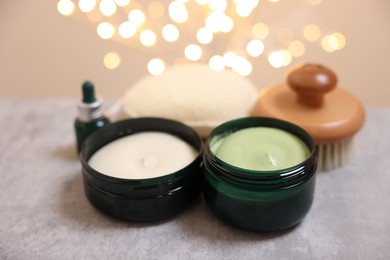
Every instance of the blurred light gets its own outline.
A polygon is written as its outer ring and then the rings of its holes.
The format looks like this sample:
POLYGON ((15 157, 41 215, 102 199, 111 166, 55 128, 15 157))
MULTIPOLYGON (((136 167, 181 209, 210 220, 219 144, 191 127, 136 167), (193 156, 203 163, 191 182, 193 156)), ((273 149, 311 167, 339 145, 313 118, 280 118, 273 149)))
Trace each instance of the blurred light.
POLYGON ((303 31, 304 36, 308 41, 312 41, 313 42, 319 39, 321 35, 321 31, 319 27, 317 25, 313 24, 306 25, 303 31))
POLYGON ((279 0, 269 0, 269 1, 274 3, 279 2, 279 0))
POLYGON ((210 0, 208 4, 211 10, 212 9, 214 11, 224 11, 226 9, 227 5, 227 4, 226 0, 210 0))
POLYGON ((234 0, 233 2, 237 5, 245 5, 247 8, 251 8, 252 9, 256 8, 259 3, 259 0, 234 0))
POLYGON ((177 27, 175 25, 171 24, 168 24, 163 27, 162 32, 163 38, 168 42, 172 42, 176 41, 179 37, 179 31, 177 27))
POLYGON ((282 67, 283 63, 283 54, 278 51, 274 51, 273 53, 272 51, 268 57, 268 60, 272 67, 277 68, 278 68, 282 67))
POLYGON ((112 70, 116 68, 120 65, 121 61, 121 60, 120 56, 117 53, 113 52, 109 52, 111 53, 107 53, 104 57, 103 62, 106 68, 110 69, 112 70))
POLYGON ((222 56, 218 55, 215 55, 211 57, 209 61, 209 67, 214 70, 219 71, 223 71, 225 67, 224 60, 222 56))
POLYGON ((233 71, 237 72, 239 75, 243 76, 247 76, 251 74, 252 70, 252 64, 246 59, 243 57, 239 56, 235 58, 235 59, 232 67, 233 71))
POLYGON ((78 5, 81 11, 87 13, 93 10, 96 6, 96 0, 79 0, 79 1, 78 5))
POLYGON ((148 12, 150 17, 155 19, 160 18, 164 15, 164 7, 161 3, 156 1, 157 2, 152 2, 148 7, 148 12))
POLYGON ((151 30, 147 29, 147 30, 142 31, 140 35, 140 41, 144 46, 148 47, 153 46, 156 42, 157 38, 155 33, 151 30))
POLYGON ((201 58, 202 54, 202 50, 198 45, 194 44, 189 44, 191 45, 187 45, 184 51, 185 56, 188 60, 195 61, 199 60, 201 58))
POLYGON ((259 0, 244 0, 242 1, 235 1, 236 5, 236 9, 235 10, 237 14, 238 15, 242 17, 248 17, 253 11, 257 6, 259 4, 259 0))
POLYGON ((116 4, 111 0, 101 0, 100 5, 99 3, 99 8, 101 12, 104 16, 110 16, 114 14, 116 12, 117 8, 116 4))
POLYGON ((196 3, 200 5, 206 5, 211 1, 209 0, 195 0, 196 3))
MULTIPOLYGON (((212 32, 218 32, 219 30, 219 19, 218 14, 217 12, 213 12, 206 18, 205 23, 206 28, 212 32)), ((220 11, 219 13, 221 13, 220 11)))
POLYGON ((253 40, 251 40, 247 45, 246 49, 248 54, 253 57, 257 57, 261 55, 263 53, 264 49, 264 45, 262 41, 257 39, 253 40))
POLYGON ((143 12, 139 9, 134 9, 129 13, 128 18, 128 20, 132 23, 133 23, 137 26, 138 26, 142 25, 145 21, 145 16, 143 12))
POLYGON ((199 29, 196 36, 198 41, 203 44, 207 44, 211 42, 213 39, 213 33, 209 30, 208 29, 203 27, 199 29))
POLYGON ((188 12, 184 4, 183 3, 176 0, 177 1, 172 1, 169 5, 168 10, 170 18, 177 23, 184 23, 188 18, 188 12))
POLYGON ((150 74, 154 75, 158 75, 164 72, 165 68, 165 64, 163 60, 157 58, 150 60, 148 63, 147 68, 150 74))
POLYGON ((136 34, 137 29, 135 25, 128 21, 125 21, 119 25, 118 31, 121 37, 126 39, 129 38, 130 38, 136 34))
POLYGON ((308 2, 309 3, 313 5, 317 5, 321 3, 321 0, 307 0, 308 2))
POLYGON ((273 66, 274 68, 278 68, 286 66, 290 64, 292 60, 292 57, 289 51, 285 50, 278 50, 280 51, 275 51, 271 53, 268 57, 268 60, 272 67, 273 66))
POLYGON ((346 39, 344 35, 340 33, 334 33, 333 36, 337 39, 337 43, 336 50, 340 50, 344 48, 346 43, 346 39))
POLYGON ((269 28, 267 24, 263 23, 257 23, 253 26, 252 31, 253 35, 257 38, 261 39, 265 39, 268 35, 269 31, 269 28))
POLYGON ((325 36, 322 40, 321 43, 321 44, 324 50, 328 52, 332 52, 338 50, 342 50, 340 49, 344 48, 346 41, 344 35, 343 35, 340 33, 336 33, 325 36))
POLYGON ((127 6, 130 2, 130 0, 114 0, 117 5, 122 7, 127 6))
POLYGON ((229 68, 233 67, 235 59, 237 58, 237 55, 233 52, 226 52, 223 56, 223 60, 226 67, 231 67, 229 68))
POLYGON ((225 32, 223 33, 227 33, 229 32, 233 29, 234 25, 234 23, 233 19, 228 16, 225 15, 222 21, 221 22, 220 27, 220 31, 225 32))
POLYGON ((326 51, 328 52, 332 52, 335 51, 335 50, 332 45, 332 41, 334 41, 334 38, 333 40, 329 34, 328 36, 326 36, 322 39, 321 44, 322 48, 326 51))
POLYGON ((291 29, 287 28, 282 28, 278 30, 277 34, 277 38, 279 41, 280 42, 284 44, 288 44, 293 40, 294 36, 293 31, 291 29))
POLYGON ((72 14, 74 10, 75 6, 73 2, 69 0, 60 0, 57 4, 57 9, 59 13, 66 16, 72 14))
POLYGON ((101 22, 97 27, 97 33, 100 37, 104 39, 108 39, 112 38, 115 33, 115 29, 113 25, 107 22, 101 22))
POLYGON ((247 7, 246 5, 242 4, 238 5, 237 5, 235 10, 238 16, 243 17, 247 17, 251 14, 252 10, 252 9, 247 7))
POLYGON ((280 50, 280 51, 283 56, 283 66, 287 66, 291 63, 292 59, 292 57, 291 53, 287 50, 280 50))
POLYGON ((294 41, 293 41, 288 45, 288 49, 292 56, 297 57, 299 57, 303 55, 305 51, 305 46, 303 42, 296 40, 294 41))
POLYGON ((232 19, 223 12, 219 11, 214 11, 216 12, 213 12, 207 17, 205 22, 206 28, 212 32, 225 32, 225 33, 229 32, 233 29, 234 25, 234 23, 232 19))

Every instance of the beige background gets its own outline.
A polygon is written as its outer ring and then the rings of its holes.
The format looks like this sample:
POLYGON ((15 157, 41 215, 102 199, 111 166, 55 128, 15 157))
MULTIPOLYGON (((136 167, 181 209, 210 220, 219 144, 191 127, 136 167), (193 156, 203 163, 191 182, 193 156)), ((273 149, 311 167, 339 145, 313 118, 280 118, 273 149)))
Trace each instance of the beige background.
MULTIPOLYGON (((0 96, 60 96, 76 98, 80 97, 80 84, 86 79, 92 80, 103 97, 110 99, 119 98, 136 80, 147 74, 146 67, 147 61, 160 51, 165 52, 155 47, 149 50, 137 48, 112 40, 103 40, 98 37, 92 24, 88 23, 81 15, 73 18, 61 16, 57 11, 57 0, 0 0, 0 96), (116 70, 109 70, 105 68, 102 61, 105 54, 111 51, 116 51, 122 55, 122 64, 116 70)), ((271 29, 286 26, 293 26, 304 23, 317 23, 325 32, 340 31, 347 37, 347 45, 341 52, 327 53, 320 48, 318 43, 307 45, 306 53, 302 58, 294 59, 292 64, 310 61, 322 63, 337 71, 341 85, 351 91, 367 105, 390 105, 390 86, 388 82, 390 71, 389 61, 390 57, 390 0, 346 0, 340 1, 325 0, 316 8, 308 8, 304 0, 280 0, 277 7, 266 4, 261 14, 264 19, 272 24, 271 29), (296 14, 292 18, 290 14, 296 14)), ((281 81, 286 73, 287 68, 275 69, 271 67, 263 55, 253 61, 255 71, 249 76, 260 89, 275 82, 281 81)), ((180 53, 168 53, 173 56, 180 56, 180 53)), ((267 44, 273 43, 271 37, 267 44)))

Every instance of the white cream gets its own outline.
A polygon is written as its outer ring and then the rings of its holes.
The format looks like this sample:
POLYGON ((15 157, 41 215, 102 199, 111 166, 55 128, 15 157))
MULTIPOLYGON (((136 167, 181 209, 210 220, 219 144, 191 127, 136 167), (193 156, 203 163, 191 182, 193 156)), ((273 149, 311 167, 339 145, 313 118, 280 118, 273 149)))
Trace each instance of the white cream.
POLYGON ((161 132, 143 132, 120 138, 109 143, 101 148, 93 154, 88 163, 92 168, 101 173, 114 177, 128 179, 140 179, 157 177, 169 174, 177 171, 183 168, 192 162, 197 156, 197 151, 188 143, 173 135, 161 132))

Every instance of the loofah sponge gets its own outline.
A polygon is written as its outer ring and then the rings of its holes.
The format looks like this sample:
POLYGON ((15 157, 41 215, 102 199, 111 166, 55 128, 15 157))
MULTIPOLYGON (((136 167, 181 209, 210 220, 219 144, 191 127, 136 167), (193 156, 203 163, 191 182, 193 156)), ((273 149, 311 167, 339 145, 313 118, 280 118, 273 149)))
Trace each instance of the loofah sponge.
POLYGON ((162 74, 157 76, 148 76, 141 79, 126 92, 123 99, 122 106, 123 112, 129 117, 159 117, 177 120, 185 123, 195 128, 204 137, 208 135, 212 128, 226 121, 236 118, 249 116, 257 97, 257 90, 250 80, 242 77, 231 71, 215 71, 210 69, 207 65, 197 64, 190 64, 188 65, 182 65, 169 68, 162 74))

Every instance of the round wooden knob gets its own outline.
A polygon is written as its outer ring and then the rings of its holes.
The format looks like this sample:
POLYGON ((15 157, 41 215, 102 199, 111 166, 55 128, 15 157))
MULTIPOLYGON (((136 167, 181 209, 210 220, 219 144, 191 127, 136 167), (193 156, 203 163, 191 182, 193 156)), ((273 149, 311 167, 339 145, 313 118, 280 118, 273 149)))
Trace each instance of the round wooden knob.
POLYGON ((317 107, 322 105, 325 94, 331 91, 336 87, 337 81, 337 77, 333 71, 329 69, 324 66, 317 64, 303 64, 295 67, 288 73, 287 80, 289 87, 297 93, 298 98, 298 102, 308 106, 317 107))

